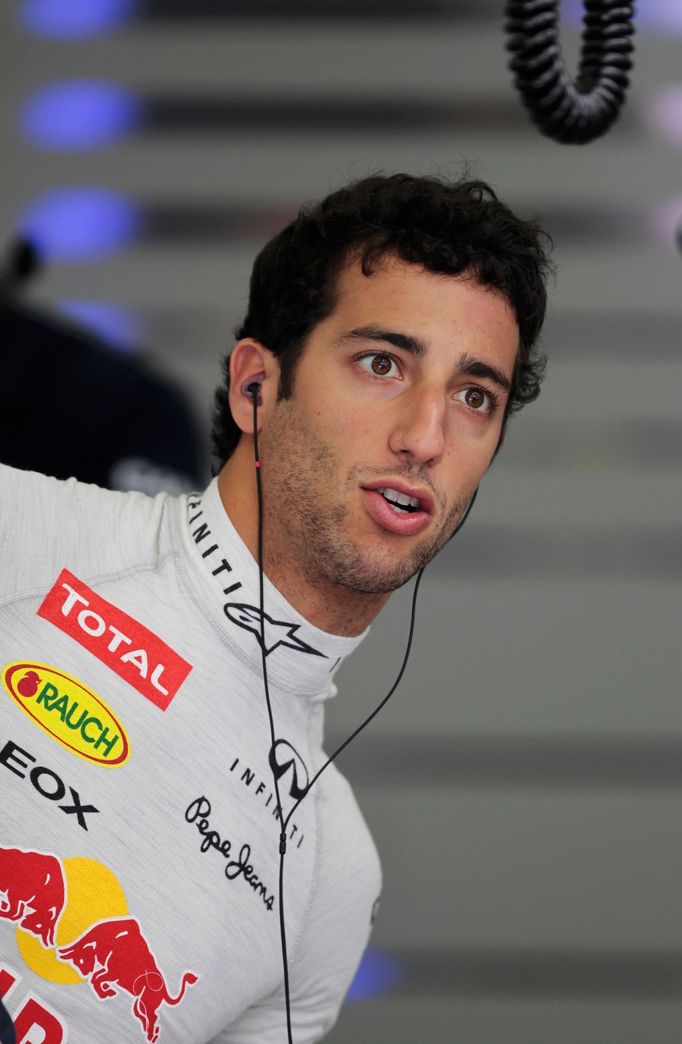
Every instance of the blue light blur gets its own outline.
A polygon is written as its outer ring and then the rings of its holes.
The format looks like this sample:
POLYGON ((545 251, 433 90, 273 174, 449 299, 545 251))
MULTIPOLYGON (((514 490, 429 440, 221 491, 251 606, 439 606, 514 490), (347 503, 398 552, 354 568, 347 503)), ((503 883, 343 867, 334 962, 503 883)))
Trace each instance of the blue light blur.
POLYGON ((142 107, 138 99, 130 92, 114 84, 96 81, 68 81, 44 88, 33 94, 25 103, 20 113, 20 124, 23 135, 31 143, 41 148, 61 150, 83 150, 105 145, 123 137, 139 124, 142 114, 142 107))
POLYGON ((61 39, 86 38, 103 33, 122 25, 135 14, 137 4, 136 0, 24 0, 20 10, 20 17, 23 27, 29 32, 39 36, 61 39))
MULTIPOLYGON (((653 34, 682 34, 682 5, 679 0, 646 0, 636 6, 634 23, 636 30, 645 30, 653 34)), ((569 24, 582 24, 584 12, 584 0, 563 0, 561 7, 561 17, 566 19, 569 24)))
POLYGON ((649 96, 642 108, 645 124, 657 134, 660 138, 678 149, 682 149, 682 84, 672 84, 662 87, 649 96))
POLYGON ((673 33, 682 34, 682 7, 679 0, 646 0, 646 2, 637 5, 635 22, 650 31, 665 34, 673 33))
POLYGON ((99 337, 110 347, 127 354, 134 354, 144 339, 143 324, 138 314, 114 303, 102 301, 86 300, 63 300, 56 303, 61 313, 99 337))
POLYGON ((141 229, 142 221, 140 211, 131 201, 110 190, 87 187, 57 189, 32 201, 18 221, 18 231, 34 242, 44 261, 84 261, 109 255, 123 248, 134 241, 141 229))
POLYGON ((385 953, 376 950, 368 949, 365 954, 347 995, 347 999, 351 1001, 360 1001, 391 992, 404 978, 404 972, 398 960, 385 953))

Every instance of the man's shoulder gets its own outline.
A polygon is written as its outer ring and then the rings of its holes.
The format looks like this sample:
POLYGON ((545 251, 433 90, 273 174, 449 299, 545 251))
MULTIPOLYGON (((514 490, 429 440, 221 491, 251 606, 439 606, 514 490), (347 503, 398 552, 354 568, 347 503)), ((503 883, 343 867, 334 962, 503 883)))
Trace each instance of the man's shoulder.
POLYGON ((37 473, 19 470, 0 464, 0 555, 2 559, 0 596, 40 586, 43 580, 70 562, 86 573, 112 573, 138 565, 151 564, 168 546, 168 538, 164 534, 169 498, 162 494, 153 498, 144 494, 113 491, 72 479, 62 480, 37 473))
POLYGON ((363 879, 370 891, 374 891, 381 879, 381 867, 378 853, 370 830, 352 787, 345 777, 332 763, 320 779, 320 810, 324 833, 323 854, 331 858, 338 868, 342 865, 345 873, 357 880, 363 879))
POLYGON ((20 513, 23 504, 33 512, 41 508, 45 510, 55 510, 69 505, 74 506, 82 503, 94 509, 99 504, 114 503, 118 500, 127 498, 130 494, 109 490, 74 478, 62 479, 53 476, 0 463, 0 492, 2 496, 2 517, 5 522, 20 513))
POLYGON ((351 982, 367 944, 378 907, 382 886, 381 866, 372 836, 349 783, 332 764, 319 779, 318 806, 319 829, 315 878, 304 929, 292 947, 292 961, 301 990, 323 1002, 329 998, 331 1021, 325 1023, 327 1029, 331 1026, 339 1005, 351 982))

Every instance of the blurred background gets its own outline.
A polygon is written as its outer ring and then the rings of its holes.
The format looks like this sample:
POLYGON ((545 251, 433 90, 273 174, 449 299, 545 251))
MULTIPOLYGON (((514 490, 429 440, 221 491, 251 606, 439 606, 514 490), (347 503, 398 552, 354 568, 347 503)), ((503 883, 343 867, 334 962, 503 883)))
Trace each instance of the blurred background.
MULTIPOLYGON (((208 417, 222 357, 244 312, 252 258, 302 203, 374 171, 457 175, 464 161, 522 215, 540 217, 554 237, 559 271, 543 343, 551 362, 542 396, 516 418, 465 530, 428 569, 421 592, 414 649, 404 682, 383 714, 342 758, 383 857, 385 888, 369 951, 330 1042, 513 1044, 678 1044, 682 1038, 682 742, 680 610, 682 260, 675 241, 682 214, 682 8, 678 0, 643 0, 637 19, 635 67, 625 112, 606 136, 586 146, 557 145, 536 132, 512 86, 503 36, 503 4, 496 0, 6 0, 0 6, 2 56, 0 233, 6 244, 2 290, 3 411, 0 417, 0 460, 18 426, 44 446, 58 426, 71 426, 73 447, 82 449, 84 412, 101 423, 113 371, 126 374, 104 481, 122 488, 190 488, 209 478, 208 417), (40 264, 11 245, 27 235, 38 250, 40 264), (135 428, 130 446, 115 441, 135 428)), ((400 663, 409 624, 409 589, 396 596, 340 679, 340 694, 329 712, 327 746, 331 749, 389 689, 400 663)), ((562 4, 564 54, 570 65, 577 55, 581 3, 562 4)))

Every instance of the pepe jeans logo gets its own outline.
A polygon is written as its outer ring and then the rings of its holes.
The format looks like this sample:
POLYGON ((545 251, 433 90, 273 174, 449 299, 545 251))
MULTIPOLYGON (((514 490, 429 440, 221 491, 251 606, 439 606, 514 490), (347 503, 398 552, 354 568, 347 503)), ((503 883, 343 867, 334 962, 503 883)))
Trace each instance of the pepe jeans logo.
POLYGON ((242 843, 237 854, 237 843, 221 834, 213 828, 211 823, 212 807, 208 798, 202 795, 190 803, 185 812, 185 820, 195 826, 202 839, 200 847, 200 852, 205 853, 211 849, 216 850, 224 860, 223 869, 225 877, 231 882, 241 877, 253 892, 260 898, 268 911, 272 911, 275 903, 274 893, 269 889, 257 873, 251 861, 252 857, 250 844, 242 843))
POLYGON ((60 744, 86 760, 103 765, 116 766, 124 764, 129 759, 130 747, 127 736, 120 722, 101 698, 72 676, 49 665, 30 661, 19 661, 9 664, 3 669, 2 680, 7 692, 24 713, 60 744))
POLYGON ((76 641, 164 712, 193 667, 155 634, 132 617, 93 591, 64 568, 37 611, 39 616, 53 624, 76 641))

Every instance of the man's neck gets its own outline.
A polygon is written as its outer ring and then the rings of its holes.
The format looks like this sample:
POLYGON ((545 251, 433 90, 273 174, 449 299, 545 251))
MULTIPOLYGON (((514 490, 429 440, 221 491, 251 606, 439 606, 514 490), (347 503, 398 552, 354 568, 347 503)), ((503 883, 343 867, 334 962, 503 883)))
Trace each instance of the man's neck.
MULTIPOLYGON (((289 603, 314 626, 330 634, 353 637, 362 633, 389 599, 391 593, 369 594, 326 582, 322 579, 306 575, 305 562, 293 561, 285 527, 281 525, 272 525, 264 533, 264 570, 269 580, 289 603)), ((217 481, 222 504, 233 526, 256 561, 258 557, 258 502, 252 442, 249 438, 243 436, 238 446, 221 470, 217 481)))

